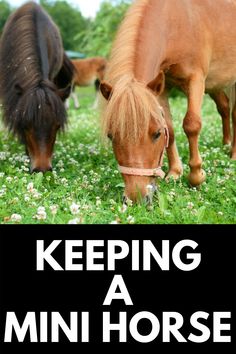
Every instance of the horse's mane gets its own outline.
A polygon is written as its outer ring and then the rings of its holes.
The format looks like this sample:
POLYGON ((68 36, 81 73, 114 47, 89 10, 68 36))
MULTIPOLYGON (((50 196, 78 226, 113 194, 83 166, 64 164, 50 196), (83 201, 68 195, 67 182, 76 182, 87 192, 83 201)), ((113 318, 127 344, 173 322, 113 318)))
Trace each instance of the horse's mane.
POLYGON ((147 133, 151 117, 160 121, 162 118, 158 113, 158 102, 154 94, 147 88, 145 83, 139 82, 135 77, 134 71, 135 67, 137 45, 139 38, 141 25, 146 11, 150 4, 150 0, 137 0, 135 4, 129 9, 124 19, 115 39, 112 50, 105 79, 113 88, 111 97, 108 103, 104 107, 102 119, 103 133, 105 135, 110 134, 114 135, 118 134, 122 140, 126 138, 134 142, 144 134, 147 133))
POLYGON ((137 44, 139 40, 142 21, 143 21, 145 13, 150 4, 150 0, 136 0, 136 2, 131 6, 126 15, 117 33, 112 49, 107 70, 106 77, 110 84, 112 85, 122 76, 128 73, 132 76, 133 75, 136 58, 136 54, 137 44))
POLYGON ((56 93, 57 87, 53 82, 48 79, 48 56, 43 52, 47 46, 43 39, 43 31, 38 24, 38 15, 44 14, 50 23, 49 26, 52 26, 50 19, 38 5, 30 1, 10 16, 5 26, 0 43, 0 95, 3 107, 3 118, 5 123, 11 131, 22 137, 22 131, 29 121, 36 128, 50 123, 50 120, 58 120, 59 124, 62 128, 66 121, 66 114, 63 103, 60 98, 56 93), (50 110, 53 114, 45 114, 46 109, 50 110))

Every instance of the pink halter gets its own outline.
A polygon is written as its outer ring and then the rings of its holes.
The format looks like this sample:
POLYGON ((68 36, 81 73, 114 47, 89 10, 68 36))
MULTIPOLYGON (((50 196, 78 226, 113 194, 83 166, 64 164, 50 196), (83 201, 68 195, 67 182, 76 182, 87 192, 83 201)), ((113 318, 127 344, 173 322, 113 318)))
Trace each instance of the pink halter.
POLYGON ((167 127, 164 128, 165 134, 165 146, 161 154, 159 165, 156 167, 158 168, 150 169, 134 168, 130 167, 118 166, 119 170, 122 174, 129 175, 138 176, 157 177, 161 177, 159 178, 164 179, 165 175, 164 171, 162 169, 165 147, 166 149, 169 145, 169 132, 167 127))

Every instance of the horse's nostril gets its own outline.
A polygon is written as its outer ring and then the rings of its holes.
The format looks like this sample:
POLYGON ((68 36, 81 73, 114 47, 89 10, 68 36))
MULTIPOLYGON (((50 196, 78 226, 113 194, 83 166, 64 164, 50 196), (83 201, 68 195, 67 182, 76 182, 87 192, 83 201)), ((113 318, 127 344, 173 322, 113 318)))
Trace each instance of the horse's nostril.
POLYGON ((35 168, 30 171, 33 173, 37 173, 41 172, 40 169, 36 168, 35 168))

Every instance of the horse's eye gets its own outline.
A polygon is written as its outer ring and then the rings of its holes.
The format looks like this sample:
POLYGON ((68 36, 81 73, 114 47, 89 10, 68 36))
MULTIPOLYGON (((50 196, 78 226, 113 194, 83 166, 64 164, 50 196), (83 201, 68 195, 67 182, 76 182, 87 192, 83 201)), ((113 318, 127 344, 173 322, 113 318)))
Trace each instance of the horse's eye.
POLYGON ((109 133, 107 136, 111 141, 113 139, 112 134, 109 133))
POLYGON ((152 139, 153 137, 153 141, 154 141, 158 140, 161 135, 161 130, 157 131, 159 132, 154 133, 152 139))

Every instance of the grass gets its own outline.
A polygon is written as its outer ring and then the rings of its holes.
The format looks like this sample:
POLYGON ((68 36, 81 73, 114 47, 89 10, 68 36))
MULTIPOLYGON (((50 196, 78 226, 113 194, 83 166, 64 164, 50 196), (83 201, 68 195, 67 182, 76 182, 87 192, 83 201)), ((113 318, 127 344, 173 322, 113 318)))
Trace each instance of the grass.
MULTIPOLYGON (((70 108, 68 128, 65 135, 60 136, 56 143, 53 163, 54 167, 53 173, 29 175, 29 161, 24 152, 24 148, 1 127, 0 132, 0 223, 5 224, 19 223, 24 224, 66 224, 70 223, 99 224, 121 223, 154 224, 236 224, 236 163, 229 159, 229 147, 222 147, 222 137, 221 122, 214 104, 206 95, 203 107, 203 127, 200 142, 200 149, 204 162, 204 168, 207 173, 207 180, 199 190, 189 187, 186 177, 189 171, 188 164, 188 143, 182 129, 182 121, 186 108, 186 99, 179 97, 171 100, 171 104, 178 148, 184 165, 184 176, 178 181, 160 182, 158 192, 154 199, 153 206, 148 209, 144 204, 126 208, 122 205, 123 181, 117 169, 117 165, 111 147, 105 148, 100 142, 98 113, 90 108, 94 99, 93 88, 79 90, 81 107, 78 111, 70 108)), ((166 159, 163 170, 167 171, 167 164, 166 159)))

